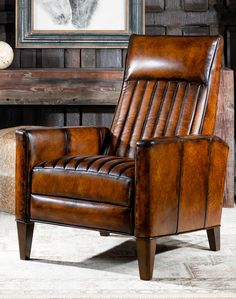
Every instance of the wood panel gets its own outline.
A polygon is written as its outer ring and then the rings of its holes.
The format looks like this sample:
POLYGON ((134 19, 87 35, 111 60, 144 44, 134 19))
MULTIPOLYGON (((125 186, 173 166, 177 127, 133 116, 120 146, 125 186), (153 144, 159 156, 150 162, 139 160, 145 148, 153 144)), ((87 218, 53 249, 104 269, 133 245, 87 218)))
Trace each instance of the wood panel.
POLYGON ((5 25, 4 27, 4 25, 0 25, 0 40, 2 40, 2 41, 6 39, 5 25))
POLYGON ((219 136, 226 141, 229 146, 229 151, 227 167, 226 183, 225 187, 224 198, 224 206, 229 207, 234 207, 234 81, 233 77, 234 77, 233 71, 229 69, 225 69, 221 76, 220 89, 217 117, 215 135, 219 136))
POLYGON ((17 126, 21 124, 22 118, 22 111, 21 107, 16 107, 2 106, 0 109, 0 128, 4 128, 13 126, 17 126))
POLYGON ((37 116, 35 120, 35 125, 54 126, 62 126, 66 125, 65 122, 64 113, 64 109, 63 107, 53 106, 49 107, 49 106, 43 106, 37 108, 37 116))
POLYGON ((65 52, 65 58, 64 56, 65 62, 65 68, 80 68, 81 64, 81 60, 80 58, 81 52, 80 54, 80 49, 66 49, 65 52))
POLYGON ((96 54, 96 50, 94 49, 82 49, 81 52, 81 67, 84 68, 95 68, 96 66, 96 57, 95 59, 96 54))
MULTIPOLYGON (((22 111, 21 116, 22 114, 21 124, 24 125, 31 125, 36 123, 37 117, 37 110, 34 106, 30 106, 24 105, 25 106, 21 106, 22 111)), ((12 109, 12 106, 11 107, 12 109)))
POLYGON ((0 0, 0 11, 4 11, 5 9, 5 0, 3 1, 4 0, 0 0))
POLYGON ((97 49, 96 52, 96 67, 103 68, 121 68, 122 66, 123 59, 122 58, 122 49, 97 49))
POLYGON ((62 49, 42 49, 42 68, 64 68, 65 63, 64 62, 64 50, 62 49))
POLYGON ((82 113, 81 108, 80 106, 76 106, 70 107, 72 106, 66 106, 65 109, 65 122, 66 126, 78 126, 82 125, 82 113))
POLYGON ((0 105, 18 105, 22 104, 31 105, 109 105, 115 105, 120 95, 121 81, 124 73, 120 70, 101 70, 95 69, 91 70, 81 69, 35 69, 29 70, 5 70, 0 72, 0 105))
POLYGON ((25 49, 25 50, 20 52, 20 62, 21 68, 35 68, 36 66, 36 61, 37 57, 36 54, 36 50, 34 49, 25 49))
POLYGON ((109 128, 111 125, 111 123, 113 118, 115 107, 116 106, 95 106, 91 107, 85 106, 81 108, 81 121, 82 125, 87 126, 91 125, 98 126, 104 126, 109 128))

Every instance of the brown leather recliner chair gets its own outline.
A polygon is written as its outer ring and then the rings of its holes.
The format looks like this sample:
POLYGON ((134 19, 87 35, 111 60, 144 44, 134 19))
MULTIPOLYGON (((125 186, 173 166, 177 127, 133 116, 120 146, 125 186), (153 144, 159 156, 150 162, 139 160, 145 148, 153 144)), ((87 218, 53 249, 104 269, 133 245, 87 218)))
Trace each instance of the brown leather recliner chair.
POLYGON ((29 259, 33 232, 34 222, 57 224, 99 230, 103 236, 110 232, 135 236, 140 274, 141 279, 150 280, 152 276, 157 237, 206 229, 211 250, 218 250, 220 246, 220 226, 222 207, 222 200, 228 148, 224 141, 213 135, 216 113, 223 44, 221 37, 177 37, 137 36, 133 35, 130 40, 126 63, 123 86, 111 129, 93 127, 29 129, 17 131, 16 194, 16 215, 21 259, 29 259))

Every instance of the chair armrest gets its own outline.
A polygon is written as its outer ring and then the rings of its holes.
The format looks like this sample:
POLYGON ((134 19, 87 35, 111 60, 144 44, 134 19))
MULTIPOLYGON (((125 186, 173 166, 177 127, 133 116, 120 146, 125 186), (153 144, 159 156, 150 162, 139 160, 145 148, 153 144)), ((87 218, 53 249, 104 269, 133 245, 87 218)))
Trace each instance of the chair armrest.
POLYGON ((86 154, 93 155, 101 154, 109 134, 109 130, 105 128, 87 127, 75 127, 53 128, 43 128, 18 130, 16 133, 16 216, 17 220, 27 221, 27 203, 25 202, 29 195, 29 184, 32 167, 37 164, 46 160, 56 159, 66 155, 72 155, 70 156, 86 154))
POLYGON ((139 141, 137 144, 136 161, 136 184, 135 219, 135 236, 146 238, 185 232, 220 225, 224 185, 228 151, 228 147, 226 143, 218 137, 205 135, 191 135, 193 136, 175 137, 163 137, 139 141))
POLYGON ((109 131, 107 128, 91 127, 84 127, 77 127, 47 128, 48 127, 43 128, 25 129, 16 131, 16 142, 17 154, 22 155, 22 154, 27 155, 27 164, 31 167, 46 160, 55 159, 59 158, 65 155, 77 155, 88 154, 95 155, 100 154, 103 148, 104 142, 108 135, 109 131))

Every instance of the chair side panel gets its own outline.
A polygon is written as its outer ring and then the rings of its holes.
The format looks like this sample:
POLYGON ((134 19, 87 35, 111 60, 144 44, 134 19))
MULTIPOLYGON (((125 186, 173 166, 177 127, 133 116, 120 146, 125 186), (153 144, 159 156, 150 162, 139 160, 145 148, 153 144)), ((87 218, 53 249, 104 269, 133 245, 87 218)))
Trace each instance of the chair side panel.
POLYGON ((138 237, 145 237, 175 234, 177 229, 178 221, 179 186, 180 182, 181 152, 181 143, 177 141, 169 144, 160 144, 144 149, 137 154, 136 163, 136 184, 135 229, 135 235, 138 237))
POLYGON ((203 228, 205 224, 205 213, 206 209, 207 193, 208 187, 206 178, 208 177, 209 165, 209 158, 210 143, 206 140, 197 140, 185 141, 183 147, 182 160, 183 160, 181 172, 181 178, 179 204, 179 219, 178 228, 177 232, 191 231, 192 230, 203 228))

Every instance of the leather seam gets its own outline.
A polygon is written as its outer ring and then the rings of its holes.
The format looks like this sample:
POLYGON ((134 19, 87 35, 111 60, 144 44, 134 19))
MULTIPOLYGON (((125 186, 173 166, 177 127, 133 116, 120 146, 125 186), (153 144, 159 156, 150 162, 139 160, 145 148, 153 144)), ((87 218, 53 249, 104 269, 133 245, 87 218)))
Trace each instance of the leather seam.
POLYGON ((212 149, 213 143, 213 138, 211 138, 208 147, 208 165, 207 178, 206 195, 205 211, 204 228, 206 228, 206 226, 208 218, 209 202, 209 177, 211 170, 212 149))
MULTIPOLYGON (((88 155, 85 156, 80 159, 78 160, 80 161, 77 160, 74 167, 74 171, 76 171, 77 168, 81 162, 87 158, 88 158, 88 155)), ((67 164, 66 168, 68 166, 67 164)), ((67 168, 64 169, 67 170, 67 168)))
MULTIPOLYGON (((131 148, 130 144, 133 137, 133 135, 137 122, 137 118, 139 117, 136 117, 134 120, 134 121, 130 129, 131 134, 130 134, 128 143, 125 150, 124 156, 127 156, 127 152, 129 153, 131 148)), ((147 82, 150 82, 145 80, 140 80, 141 82, 144 81, 144 86, 143 91, 141 96, 140 101, 138 104, 138 108, 136 114, 137 116, 141 113, 140 112, 142 105, 144 96, 146 92, 147 86, 147 82)))
POLYGON ((176 230, 176 234, 178 233, 179 229, 180 216, 181 204, 181 194, 182 192, 181 187, 183 171, 184 153, 184 139, 180 138, 179 137, 179 141, 181 145, 180 151, 180 155, 179 176, 178 200, 178 206, 176 230))
POLYGON ((188 134, 191 134, 194 121, 196 115, 197 105, 199 101, 199 97, 201 94, 202 85, 199 85, 198 88, 195 98, 195 103, 193 109, 191 118, 190 123, 189 129, 190 127, 188 134))
POLYGON ((182 119, 183 113, 183 112, 185 105, 186 99, 190 89, 191 83, 187 83, 185 90, 184 96, 182 100, 181 107, 179 114, 177 123, 174 135, 178 135, 178 132, 180 128, 180 124, 182 119))
MULTIPOLYGON (((129 105, 127 111, 125 115, 124 120, 122 124, 122 128, 121 128, 119 133, 118 136, 116 136, 117 141, 114 148, 115 150, 114 154, 117 155, 118 147, 119 149, 120 141, 121 137, 124 130, 125 125, 127 118, 128 114, 129 116, 130 109, 132 102, 134 94, 136 90, 138 81, 134 81, 135 84, 134 84, 132 92, 130 96, 129 103, 129 105)), ((118 119, 117 122, 119 119, 118 117, 118 119)))
MULTIPOLYGON (((116 166, 121 166, 119 165, 130 163, 128 164, 133 163, 133 165, 126 166, 124 171, 128 168, 133 166, 134 168, 134 162, 132 161, 124 161, 115 165, 112 165, 109 170, 108 172, 107 170, 107 174, 110 174, 112 171, 116 166)), ((119 177, 123 172, 123 170, 120 170, 119 177)))
POLYGON ((68 158, 62 159, 61 158, 57 160, 57 162, 55 166, 53 166, 53 169, 57 168, 64 169, 65 169, 66 165, 72 161, 75 157, 76 156, 69 156, 68 158), (59 162, 61 161, 63 166, 60 166, 59 168, 58 163, 59 162))
POLYGON ((163 131, 163 135, 165 136, 168 128, 172 112, 173 112, 173 108, 175 103, 177 92, 178 94, 180 84, 180 80, 178 83, 177 81, 177 85, 174 93, 173 94, 170 106, 167 117, 166 116, 166 121, 165 126, 163 131))
MULTIPOLYGON (((68 135, 68 131, 67 128, 63 128, 62 130, 64 133, 64 150, 65 154, 63 155, 67 155, 69 152, 69 145, 71 145, 71 139, 68 135)), ((66 112, 65 115, 67 115, 66 112)))
POLYGON ((95 231, 94 230, 99 232, 100 230, 119 234, 132 236, 133 232, 133 228, 131 227, 132 228, 130 232, 117 231, 113 230, 109 230, 102 228, 95 228, 91 227, 72 224, 68 224, 64 223, 50 221, 42 220, 31 218, 29 219, 30 223, 34 223, 34 222, 47 224, 52 225, 56 225, 68 227, 72 227, 80 229, 80 228, 85 229, 91 230, 95 231))
POLYGON ((143 126, 142 131, 140 135, 140 139, 142 139, 145 132, 146 126, 148 122, 148 119, 152 110, 151 108, 152 108, 154 101, 154 97, 155 95, 160 81, 156 80, 155 81, 155 82, 151 96, 151 98, 149 102, 149 105, 147 113, 145 119, 143 126))
POLYGON ((217 40, 217 44, 216 44, 214 53, 213 58, 211 62, 211 65, 209 69, 209 75, 210 73, 207 84, 204 84, 208 86, 207 91, 207 93, 205 99, 204 107, 202 115, 201 123, 199 129, 200 134, 202 133, 204 125, 206 113, 208 104, 209 96, 209 90, 210 90, 209 86, 209 82, 212 76, 212 69, 213 65, 215 62, 217 52, 219 44, 219 40, 217 40))
MULTIPOLYGON (((74 195, 70 195, 70 197, 69 197, 62 195, 46 194, 40 193, 34 192, 36 193, 31 193, 30 196, 39 196, 44 198, 45 199, 52 197, 54 198, 51 200, 58 200, 63 201, 68 203, 69 202, 78 203, 78 201, 80 201, 85 204, 91 203, 103 204, 112 206, 116 206, 124 208, 132 208, 130 205, 130 198, 128 198, 127 203, 128 201, 128 205, 122 204, 123 203, 118 203, 115 201, 110 201, 94 199, 84 197, 71 197, 74 195), (67 200, 64 200, 65 199, 67 200)), ((120 200, 118 199, 118 201, 122 201, 120 200)))
POLYGON ((134 165, 128 165, 130 166, 126 166, 120 173, 119 176, 123 176, 121 175, 129 169, 133 167, 134 169, 134 165))
MULTIPOLYGON (((115 158, 111 158, 111 156, 105 156, 104 160, 106 161, 102 161, 102 162, 99 166, 99 168, 98 166, 96 171, 98 174, 101 169, 105 164, 115 160, 115 158)), ((89 172, 92 170, 88 169, 89 172)), ((96 172, 94 170, 91 171, 96 172)), ((93 164, 89 165, 92 166, 92 165, 93 164)))
MULTIPOLYGON (((99 154, 99 156, 93 156, 93 158, 91 162, 90 160, 86 166, 86 171, 89 171, 90 166, 92 166, 92 164, 97 162, 99 160, 103 158, 103 156, 102 158, 99 154)), ((82 166, 80 166, 80 163, 79 163, 77 167, 76 166, 76 170, 80 171, 81 170, 77 168, 82 166)), ((81 162, 82 163, 87 159, 92 157, 88 157, 86 158, 82 161, 81 162)))
POLYGON ((161 113, 164 103, 168 89, 169 89, 170 81, 162 81, 165 82, 165 86, 163 91, 162 96, 160 100, 160 104, 157 111, 156 116, 155 122, 152 130, 151 136, 155 137, 156 130, 159 122, 159 120, 161 113))
MULTIPOLYGON (((25 206, 24 204, 24 208, 25 218, 27 222, 28 222, 30 218, 30 198, 31 190, 32 182, 31 184, 32 178, 32 168, 30 172, 29 169, 29 164, 31 153, 30 155, 29 140, 29 134, 26 132, 24 132, 25 140, 25 145, 26 151, 25 155, 26 161, 25 161, 28 169, 26 170, 25 168, 24 170, 26 173, 26 179, 28 181, 24 183, 26 183, 25 192, 26 193, 25 196, 26 200, 24 200, 25 206)), ((24 176, 25 178, 25 173, 24 176)))
MULTIPOLYGON (((74 172, 80 174, 80 173, 85 174, 94 175, 98 176, 98 173, 94 171, 79 170, 65 169, 61 170, 63 169, 56 169, 54 167, 54 171, 57 172, 63 172, 63 173, 68 172, 74 172)), ((110 174, 99 173, 99 176, 104 176, 108 178, 111 177, 112 179, 116 178, 116 179, 129 180, 133 181, 133 178, 120 175, 116 175, 110 174)), ((33 172, 38 172, 43 171, 45 170, 39 169, 35 169, 34 167, 33 172)), ((50 169, 46 169, 47 172, 50 169)), ((51 169, 50 170, 51 172, 51 169)))

